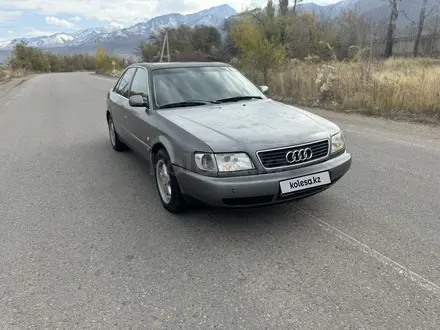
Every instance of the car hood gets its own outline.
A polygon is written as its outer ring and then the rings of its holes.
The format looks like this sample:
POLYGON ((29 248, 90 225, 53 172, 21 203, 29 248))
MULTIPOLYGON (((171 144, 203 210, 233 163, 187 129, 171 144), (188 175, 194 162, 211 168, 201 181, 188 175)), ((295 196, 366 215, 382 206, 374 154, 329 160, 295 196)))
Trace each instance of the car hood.
POLYGON ((242 151, 254 152, 262 149, 287 146, 309 142, 329 137, 332 130, 337 131, 337 126, 323 118, 297 108, 270 99, 266 99, 206 106, 188 107, 176 109, 159 110, 159 114, 210 146, 214 152, 242 151))

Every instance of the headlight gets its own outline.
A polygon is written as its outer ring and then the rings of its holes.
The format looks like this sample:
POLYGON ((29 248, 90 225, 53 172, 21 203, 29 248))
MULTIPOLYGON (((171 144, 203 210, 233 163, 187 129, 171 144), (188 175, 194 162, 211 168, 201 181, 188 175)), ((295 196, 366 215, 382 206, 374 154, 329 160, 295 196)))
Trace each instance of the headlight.
POLYGON ((337 134, 332 135, 331 140, 331 152, 332 154, 339 151, 343 150, 345 147, 345 139, 343 134, 341 130, 340 132, 336 133, 337 134))
POLYGON ((217 166, 215 162, 215 160, 212 154, 210 153, 196 153, 195 156, 195 162, 198 168, 204 171, 212 172, 216 172, 217 170, 217 166))
POLYGON ((217 164, 219 172, 229 172, 246 170, 250 170, 255 168, 253 163, 247 154, 243 153, 228 153, 224 154, 215 154, 215 157, 217 164))
POLYGON ((224 153, 220 154, 202 153, 195 153, 195 162, 198 168, 204 171, 213 172, 219 171, 220 172, 230 172, 255 169, 255 167, 252 161, 247 154, 243 153, 224 153))

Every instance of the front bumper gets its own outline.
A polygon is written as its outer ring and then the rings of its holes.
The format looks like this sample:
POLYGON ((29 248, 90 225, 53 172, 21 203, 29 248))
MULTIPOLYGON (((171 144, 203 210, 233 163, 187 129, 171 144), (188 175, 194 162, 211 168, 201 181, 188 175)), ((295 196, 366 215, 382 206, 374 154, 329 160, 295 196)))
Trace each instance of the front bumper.
POLYGON ((346 152, 345 153, 321 163, 292 170, 272 173, 233 177, 208 177, 187 170, 180 167, 174 166, 174 171, 183 195, 212 206, 231 207, 248 207, 281 203, 310 196, 323 191, 327 189, 337 181, 350 169, 352 160, 350 154, 346 152), (302 190, 282 196, 280 188, 280 181, 308 175, 324 171, 329 171, 331 180, 330 184, 302 190))

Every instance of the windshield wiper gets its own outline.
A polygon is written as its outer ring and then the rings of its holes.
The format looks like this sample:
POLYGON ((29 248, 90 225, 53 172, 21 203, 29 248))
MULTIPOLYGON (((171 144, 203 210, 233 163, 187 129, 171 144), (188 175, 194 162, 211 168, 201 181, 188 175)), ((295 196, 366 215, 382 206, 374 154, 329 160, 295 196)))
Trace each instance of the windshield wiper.
POLYGON ((201 100, 190 100, 188 101, 176 102, 163 105, 159 107, 161 109, 179 107, 194 106, 205 105, 208 103, 217 104, 221 103, 217 101, 201 100))
POLYGON ((216 100, 219 102, 235 102, 243 100, 256 99, 262 99, 262 97, 258 96, 237 96, 233 97, 227 98, 216 100))

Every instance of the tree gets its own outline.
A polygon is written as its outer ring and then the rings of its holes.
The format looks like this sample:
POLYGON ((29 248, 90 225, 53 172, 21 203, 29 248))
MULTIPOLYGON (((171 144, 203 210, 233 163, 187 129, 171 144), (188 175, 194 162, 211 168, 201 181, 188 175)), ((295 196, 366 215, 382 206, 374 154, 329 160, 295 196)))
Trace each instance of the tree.
POLYGON ((150 44, 145 42, 141 42, 141 43, 138 50, 139 50, 140 56, 142 61, 145 62, 152 62, 156 60, 160 53, 160 47, 156 44, 150 44))
POLYGON ((101 43, 98 43, 98 45, 96 53, 96 62, 97 72, 103 73, 103 72, 111 70, 112 66, 111 61, 109 57, 101 43))
POLYGON ((192 28, 186 25, 182 25, 176 28, 163 28, 156 31, 150 35, 149 42, 154 45, 159 46, 161 49, 167 32, 168 34, 168 39, 169 43, 170 51, 177 52, 187 52, 192 50, 191 37, 193 32, 192 28))
POLYGON ((98 43, 95 62, 96 60, 96 72, 99 73, 109 73, 112 71, 113 67, 112 62, 114 61, 116 65, 115 66, 116 70, 124 67, 124 62, 122 59, 108 55, 101 43, 98 43))
POLYGON ((429 13, 426 13, 426 9, 428 0, 422 0, 421 8, 420 12, 418 25, 417 29, 417 33, 414 45, 413 54, 414 57, 417 57, 419 49, 420 42, 424 27, 424 24, 427 17, 433 12, 434 8, 434 6, 429 13))
POLYGON ((295 15, 293 18, 293 22, 287 29, 286 34, 286 38, 289 54, 290 57, 303 59, 308 56, 317 54, 321 39, 321 33, 319 23, 317 17, 311 13, 307 12, 301 15, 295 15))
POLYGON ((268 80, 270 71, 279 67, 284 63, 286 52, 284 45, 275 43, 273 40, 266 38, 264 31, 261 26, 256 26, 255 22, 249 18, 245 18, 240 21, 234 22, 231 31, 231 35, 242 53, 244 59, 249 65, 258 70, 263 74, 263 79, 265 84, 268 84, 268 80))
POLYGON ((288 12, 289 0, 279 0, 279 7, 280 15, 283 16, 287 15, 288 12))
MULTIPOLYGON (((39 48, 28 46, 27 42, 21 42, 16 45, 8 63, 11 69, 16 70, 18 69, 33 72, 68 72, 82 70, 95 70, 96 66, 95 57, 85 54, 75 54, 68 56, 61 56, 55 53, 46 52, 39 48)), ((121 62, 120 59, 109 57, 110 63, 114 59, 119 66, 121 62)), ((102 51, 100 50, 100 54, 102 57, 102 51)))
POLYGON ((398 2, 401 2, 401 0, 388 0, 390 4, 391 8, 391 11, 389 23, 387 31, 387 34, 385 50, 385 57, 388 58, 392 56, 393 54, 393 49, 394 39, 396 31, 396 22, 398 18, 399 13, 398 10, 398 2))
POLYGON ((191 41, 192 49, 196 51, 200 51, 204 53, 209 54, 213 52, 213 48, 219 48, 221 45, 221 35, 219 31, 215 27, 207 26, 198 26, 193 29, 190 41, 191 41))
POLYGON ((227 56, 232 58, 237 56, 238 54, 238 47, 237 45, 231 36, 231 30, 232 22, 235 18, 231 18, 224 21, 223 28, 223 32, 225 33, 225 37, 222 44, 222 51, 223 55, 227 56))
POLYGON ((294 0, 294 2, 292 10, 294 12, 296 12, 297 5, 303 2, 303 0, 294 0))
POLYGON ((269 19, 273 19, 275 16, 275 7, 272 0, 268 0, 266 8, 266 15, 269 19))

